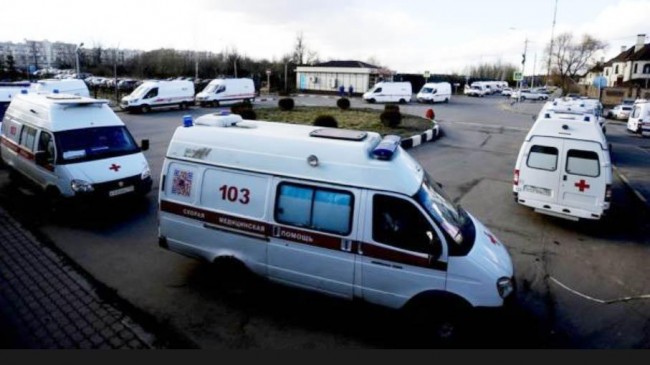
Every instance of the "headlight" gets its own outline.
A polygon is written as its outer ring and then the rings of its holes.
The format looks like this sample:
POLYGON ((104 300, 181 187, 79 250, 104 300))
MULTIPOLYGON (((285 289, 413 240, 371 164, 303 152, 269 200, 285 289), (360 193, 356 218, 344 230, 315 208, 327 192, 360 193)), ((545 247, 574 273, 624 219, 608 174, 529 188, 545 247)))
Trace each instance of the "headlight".
POLYGON ((71 187, 73 191, 78 192, 85 193, 94 191, 93 185, 88 182, 83 180, 79 180, 73 179, 71 182, 71 187))
POLYGON ((151 177, 151 172, 148 166, 142 171, 141 176, 141 180, 144 180, 150 177, 151 177))
POLYGON ((138 102, 138 99, 134 99, 129 101, 130 104, 134 104, 138 102))
POLYGON ((501 298, 505 298, 509 296, 514 290, 514 287, 512 279, 507 277, 503 277, 497 280, 497 289, 501 298))

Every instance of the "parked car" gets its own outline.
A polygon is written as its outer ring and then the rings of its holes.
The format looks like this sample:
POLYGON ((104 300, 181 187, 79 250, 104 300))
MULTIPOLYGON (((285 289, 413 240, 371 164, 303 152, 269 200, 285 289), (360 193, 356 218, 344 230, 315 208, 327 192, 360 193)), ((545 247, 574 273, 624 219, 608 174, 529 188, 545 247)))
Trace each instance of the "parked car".
POLYGON ((510 97, 514 91, 512 88, 505 88, 501 91, 501 95, 505 96, 510 97))
POLYGON ((123 79, 118 82, 118 90, 123 90, 130 91, 134 90, 136 86, 137 80, 129 79, 123 79))
POLYGON ((515 99, 528 100, 539 100, 539 101, 548 99, 548 95, 546 94, 531 90, 532 89, 522 89, 516 91, 512 93, 511 98, 515 99))
POLYGON ((627 120, 629 117, 632 110, 632 105, 628 105, 622 104, 616 106, 607 112, 607 118, 611 119, 622 120, 627 120))

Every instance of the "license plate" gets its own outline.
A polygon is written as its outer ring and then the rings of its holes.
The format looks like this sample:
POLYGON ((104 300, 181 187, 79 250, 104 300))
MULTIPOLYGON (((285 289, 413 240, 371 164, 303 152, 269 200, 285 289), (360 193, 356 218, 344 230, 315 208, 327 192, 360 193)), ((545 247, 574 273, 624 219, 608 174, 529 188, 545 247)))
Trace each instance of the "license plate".
POLYGON ((523 190, 527 192, 533 193, 546 196, 551 196, 551 190, 546 188, 539 187, 527 185, 525 185, 523 190))
POLYGON ((135 191, 134 190, 134 186, 128 186, 126 187, 110 191, 109 194, 110 197, 113 197, 119 195, 120 195, 135 191))

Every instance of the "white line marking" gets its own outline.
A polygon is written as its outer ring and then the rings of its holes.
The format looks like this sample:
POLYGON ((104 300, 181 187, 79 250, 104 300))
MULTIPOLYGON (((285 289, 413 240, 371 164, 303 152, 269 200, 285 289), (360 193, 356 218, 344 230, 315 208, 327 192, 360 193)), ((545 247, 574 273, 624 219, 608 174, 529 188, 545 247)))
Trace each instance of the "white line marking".
POLYGON ((611 304, 621 302, 626 302, 636 300, 645 300, 650 299, 650 294, 648 294, 637 296, 631 296, 614 299, 608 300, 597 299, 572 289, 559 281, 553 277, 549 276, 550 280, 566 290, 578 296, 591 301, 601 304, 611 304))

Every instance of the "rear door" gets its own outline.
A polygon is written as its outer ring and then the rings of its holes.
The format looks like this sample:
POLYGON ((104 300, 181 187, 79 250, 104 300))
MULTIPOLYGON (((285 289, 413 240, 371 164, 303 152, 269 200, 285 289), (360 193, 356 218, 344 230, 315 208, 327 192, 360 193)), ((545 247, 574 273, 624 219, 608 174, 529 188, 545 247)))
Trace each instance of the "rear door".
POLYGON ((560 188, 560 203, 567 206, 597 212, 601 210, 601 205, 604 199, 607 184, 606 173, 601 166, 603 163, 603 152, 598 143, 586 141, 572 141, 564 141, 564 151, 561 163, 562 177, 560 188))
POLYGON ((531 141, 528 145, 528 151, 523 154, 520 166, 520 178, 519 183, 521 187, 519 194, 519 198, 525 200, 532 200, 553 203, 558 203, 560 176, 560 160, 562 155, 563 145, 563 141, 560 139, 541 137, 533 137, 531 141))

